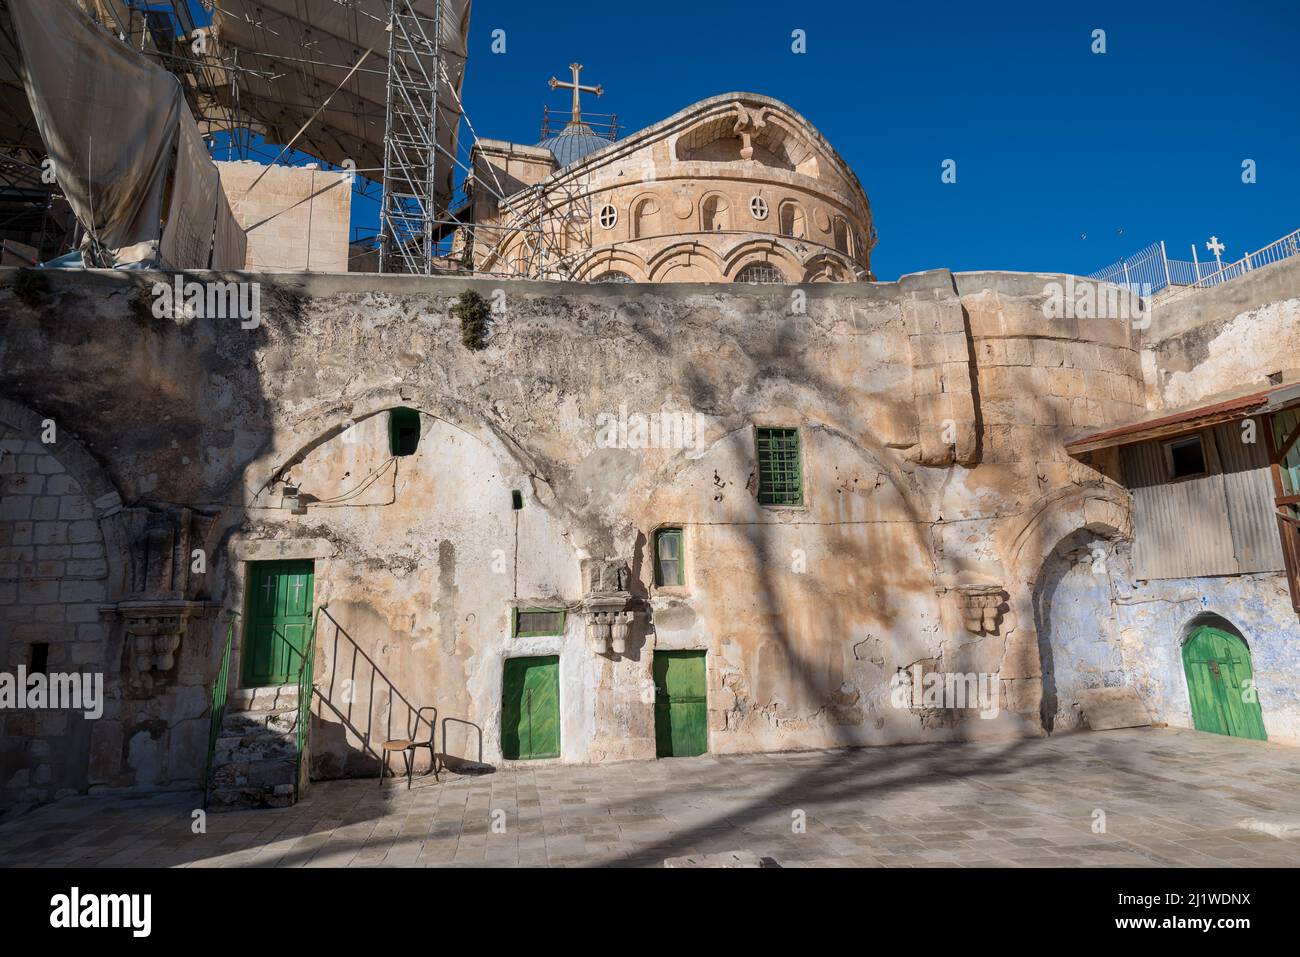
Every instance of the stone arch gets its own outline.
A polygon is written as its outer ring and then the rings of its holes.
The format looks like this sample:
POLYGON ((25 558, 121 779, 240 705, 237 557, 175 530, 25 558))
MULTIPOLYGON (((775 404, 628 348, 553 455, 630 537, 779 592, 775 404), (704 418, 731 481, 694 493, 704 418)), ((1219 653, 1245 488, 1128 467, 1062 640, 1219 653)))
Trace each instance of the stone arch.
POLYGON ((835 215, 832 220, 832 243, 836 251, 850 257, 854 255, 851 245, 851 231, 847 219, 841 215, 835 215))
POLYGON ((732 230, 732 213, 729 200, 722 192, 712 191, 702 196, 699 205, 699 230, 706 233, 732 230))
POLYGON ((311 452, 345 432, 351 425, 398 408, 409 408, 444 422, 481 442, 484 438, 475 432, 476 426, 485 429, 497 439, 503 449, 530 478, 540 501, 550 503, 557 501, 541 473, 540 465, 527 450, 489 418, 456 398, 430 393, 413 394, 405 390, 377 389, 355 400, 351 417, 340 416, 335 403, 328 397, 321 398, 302 420, 304 424, 276 443, 277 447, 245 466, 245 474, 254 478, 252 483, 245 482, 246 491, 254 500, 267 491, 286 470, 303 461, 311 452))
POLYGON ((1197 629, 1204 627, 1211 627, 1227 632, 1240 640, 1249 649, 1253 649, 1252 643, 1231 620, 1215 612, 1209 611, 1203 611, 1192 616, 1185 622, 1180 630, 1179 641, 1180 646, 1186 643, 1197 629))
POLYGON ((1132 541, 1133 533, 1131 495, 1115 483, 1097 481, 1059 489, 1041 498, 998 535, 1004 557, 1004 583, 1008 596, 1007 636, 1000 671, 1008 710, 1014 711, 1033 726, 1042 729, 1043 681, 1041 652, 1034 605, 1035 591, 1049 563, 1063 542, 1080 533, 1091 533, 1111 540, 1132 541))
MULTIPOLYGON (((129 585, 130 561, 123 530, 115 517, 122 511, 123 503, 116 486, 98 461, 73 435, 57 424, 57 451, 51 453, 75 482, 89 503, 103 538, 109 570, 107 598, 120 598, 129 585)), ((44 417, 13 401, 0 396, 0 427, 8 426, 23 436, 39 437, 43 428, 44 417)))
POLYGON ((597 281, 600 276, 609 272, 621 272, 631 277, 633 282, 648 282, 649 271, 645 260, 634 252, 623 248, 598 250, 575 264, 575 275, 578 280, 588 282, 597 281))
POLYGON ((786 277, 785 282, 797 282, 805 274, 802 265, 781 243, 771 239, 761 237, 744 239, 725 252, 722 274, 723 281, 732 282, 744 268, 755 263, 771 263, 786 277))
POLYGON ((689 281, 698 282, 723 282, 723 261, 713 250, 697 242, 687 240, 670 245, 652 257, 649 263, 649 282, 689 281), (691 275, 681 278, 672 278, 672 272, 688 271, 691 275))
MULTIPOLYGON (((39 653, 50 672, 105 674, 107 695, 116 695, 116 655, 109 622, 101 617, 101 607, 122 597, 130 582, 130 559, 121 519, 122 503, 113 483, 92 455, 56 421, 53 443, 42 442, 44 417, 19 404, 0 397, 0 670, 12 671, 19 665, 28 666, 39 653)), ((113 721, 91 722, 71 710, 29 712, 10 717, 0 744, 0 806, 42 803, 82 789, 89 783, 91 747, 99 729, 112 729, 113 721)), ((116 772, 116 755, 110 747, 106 752, 109 773, 116 772)))
POLYGON ((1045 559, 1036 578, 1031 595, 1032 623, 1038 650, 1041 691, 1039 710, 1042 727, 1047 733, 1084 726, 1077 700, 1080 691, 1124 685, 1127 671, 1112 603, 1116 588, 1115 579, 1127 577, 1128 562, 1115 541, 1117 529, 1097 525, 1076 530, 1061 540, 1045 559))
POLYGON ((643 193, 634 198, 629 207, 628 235, 631 240, 659 236, 665 232, 662 217, 664 211, 659 197, 653 193, 643 193))
POLYGON ((778 209, 779 232, 783 236, 798 239, 807 238, 808 232, 808 225, 807 216, 800 202, 794 199, 785 199, 780 202, 778 209))
POLYGON ((826 251, 821 251, 812 255, 803 266, 803 276, 802 281, 807 283, 822 282, 852 282, 856 277, 854 271, 838 256, 826 251))

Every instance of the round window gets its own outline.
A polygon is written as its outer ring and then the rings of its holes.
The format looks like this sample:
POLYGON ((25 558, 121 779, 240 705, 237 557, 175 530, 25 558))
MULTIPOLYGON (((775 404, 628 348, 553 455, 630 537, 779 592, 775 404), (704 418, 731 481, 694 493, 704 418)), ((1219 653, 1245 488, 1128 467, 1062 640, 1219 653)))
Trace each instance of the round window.
POLYGON ((768 205, 765 199, 760 196, 753 196, 749 202, 749 206, 752 216, 757 220, 765 220, 768 215, 768 205))
POLYGON ((612 228, 617 222, 617 212, 614 206, 610 204, 603 205, 599 212, 599 221, 601 226, 606 229, 612 228))

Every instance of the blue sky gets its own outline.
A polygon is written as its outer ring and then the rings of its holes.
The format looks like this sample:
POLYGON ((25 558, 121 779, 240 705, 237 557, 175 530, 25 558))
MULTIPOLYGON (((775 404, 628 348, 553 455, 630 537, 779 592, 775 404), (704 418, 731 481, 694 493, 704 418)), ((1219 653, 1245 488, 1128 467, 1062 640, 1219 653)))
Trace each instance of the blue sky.
MULTIPOLYGON (((879 239, 872 265, 881 280, 928 268, 1034 270, 1090 273, 1163 238, 1172 258, 1189 259, 1195 241, 1203 260, 1211 233, 1225 242, 1228 261, 1300 227, 1300 59, 1300 0, 1260 0, 1245 7, 1205 2, 949 2, 800 4, 727 0, 681 5, 476 0, 464 100, 479 135, 530 143, 538 138, 543 103, 565 110, 569 96, 546 86, 552 73, 567 80, 570 61, 584 63, 583 82, 604 85, 603 99, 585 98, 588 109, 618 113, 623 130, 637 130, 705 97, 736 90, 762 93, 784 101, 812 121, 856 171, 872 203, 879 239), (956 160, 957 183, 941 183, 943 160, 956 160), (791 52, 793 30, 806 31, 807 53, 791 52), (1256 161, 1257 183, 1242 184, 1244 159, 1256 161), (492 32, 506 30, 506 53, 492 54, 492 32), (1092 53, 1093 29, 1106 31, 1106 53, 1092 53)), ((362 226, 373 213, 361 204, 354 219, 362 226)))
POLYGON ((763 93, 786 102, 811 121, 855 169, 871 202, 879 235, 872 266, 881 280, 932 267, 1091 272, 1162 238, 1173 258, 1190 259, 1190 245, 1218 234, 1233 259, 1300 227, 1300 1, 1268 0, 1240 7, 1183 0, 1177 3, 953 2, 799 4, 721 0, 685 5, 505 2, 475 3, 465 97, 469 114, 481 135, 535 143, 543 102, 564 108, 564 91, 551 92, 544 82, 554 73, 566 80, 569 61, 584 63, 584 82, 604 84, 605 96, 592 108, 617 113, 626 129, 640 129, 704 97, 735 90, 763 93), (491 54, 491 32, 506 29, 507 53, 491 54), (791 31, 806 30, 807 53, 791 53, 791 31), (1242 160, 1256 160, 1258 182, 1242 184, 1242 160), (956 159, 957 183, 941 183, 941 163, 956 159), (1091 53, 1093 29, 1106 30, 1106 54, 1091 53))

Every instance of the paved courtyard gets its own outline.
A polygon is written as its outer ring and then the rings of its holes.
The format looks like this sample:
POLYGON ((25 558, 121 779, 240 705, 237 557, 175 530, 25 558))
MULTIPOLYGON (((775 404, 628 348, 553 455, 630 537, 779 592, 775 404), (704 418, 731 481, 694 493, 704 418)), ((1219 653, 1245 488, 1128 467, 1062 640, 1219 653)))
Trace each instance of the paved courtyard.
POLYGON ((191 833, 196 794, 71 798, 0 825, 0 864, 23 866, 363 867, 368 866, 661 866, 666 858, 744 850, 784 866, 1300 866, 1300 749, 1186 731, 1153 729, 1079 734, 1039 740, 679 759, 603 766, 552 766, 505 770, 478 777, 416 778, 415 787, 365 780, 316 783, 296 808, 208 814, 206 834, 191 833))

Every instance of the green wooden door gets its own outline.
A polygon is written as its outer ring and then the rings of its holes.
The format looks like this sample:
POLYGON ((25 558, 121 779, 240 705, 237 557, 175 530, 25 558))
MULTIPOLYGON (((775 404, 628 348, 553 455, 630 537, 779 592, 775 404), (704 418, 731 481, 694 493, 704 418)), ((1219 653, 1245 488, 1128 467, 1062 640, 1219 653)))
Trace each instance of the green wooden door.
POLYGON ((312 560, 253 562, 249 568, 242 669, 244 687, 255 687, 285 684, 297 679, 301 665, 301 655, 307 644, 311 628, 314 588, 314 569, 312 560))
POLYGON ((560 751, 559 660, 557 656, 507 659, 504 666, 502 717, 502 755, 508 759, 530 759, 559 757, 560 751))
POLYGON ((701 651, 655 651, 653 661, 653 674, 656 691, 655 710, 655 724, 657 755, 663 757, 700 755, 708 751, 705 653, 701 651))
POLYGON ((1183 646, 1182 655, 1187 678, 1194 727, 1198 730, 1239 737, 1267 740, 1260 706, 1253 693, 1252 668, 1249 650, 1239 638, 1218 629, 1203 627, 1197 629, 1183 646))

